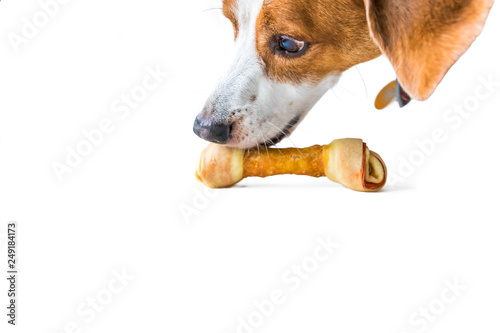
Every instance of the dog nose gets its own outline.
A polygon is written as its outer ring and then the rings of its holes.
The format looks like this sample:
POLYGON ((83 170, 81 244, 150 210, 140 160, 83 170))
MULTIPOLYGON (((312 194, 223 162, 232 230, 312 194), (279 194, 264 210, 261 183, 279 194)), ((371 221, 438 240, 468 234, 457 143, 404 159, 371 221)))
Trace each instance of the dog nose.
POLYGON ((230 124, 209 121, 199 115, 198 115, 195 120, 193 128, 194 133, 204 140, 215 143, 222 144, 226 143, 230 139, 231 135, 231 131, 232 125, 230 124))

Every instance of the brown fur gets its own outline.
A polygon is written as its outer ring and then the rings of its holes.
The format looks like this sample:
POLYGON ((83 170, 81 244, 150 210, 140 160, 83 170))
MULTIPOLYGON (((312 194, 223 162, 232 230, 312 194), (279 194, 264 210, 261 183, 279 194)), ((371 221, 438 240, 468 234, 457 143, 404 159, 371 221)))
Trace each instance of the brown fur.
POLYGON ((430 96, 450 68, 470 46, 481 31, 493 2, 492 0, 371 0, 365 0, 367 9, 367 15, 373 38, 391 62, 402 86, 414 99, 425 100, 430 96))
MULTIPOLYGON (((468 48, 481 31, 494 0, 265 0, 257 21, 256 45, 259 55, 266 66, 268 77, 280 82, 303 83, 317 84, 329 75, 342 72, 357 64, 376 58, 383 52, 391 62, 402 86, 413 98, 424 100, 431 95, 448 70, 468 48), (296 39, 310 43, 310 47, 304 56, 297 58, 290 58, 274 54, 269 47, 270 41, 276 35, 288 35, 296 39)), ((233 22, 236 37, 238 33, 238 24, 235 12, 238 0, 223 0, 224 14, 233 22)))
POLYGON ((316 84, 330 74, 343 72, 354 65, 374 58, 380 55, 380 51, 370 38, 363 1, 357 0, 315 1, 301 0, 265 0, 263 7, 257 21, 257 29, 256 36, 258 53, 266 65, 268 75, 273 79, 283 82, 304 83, 316 84), (278 34, 288 35, 311 44, 306 54, 299 58, 287 58, 273 54, 269 47, 270 38, 278 34))
POLYGON ((230 20, 233 26, 235 39, 237 38, 239 30, 238 21, 236 17, 235 12, 237 8, 237 1, 235 0, 223 0, 223 12, 224 16, 230 20))

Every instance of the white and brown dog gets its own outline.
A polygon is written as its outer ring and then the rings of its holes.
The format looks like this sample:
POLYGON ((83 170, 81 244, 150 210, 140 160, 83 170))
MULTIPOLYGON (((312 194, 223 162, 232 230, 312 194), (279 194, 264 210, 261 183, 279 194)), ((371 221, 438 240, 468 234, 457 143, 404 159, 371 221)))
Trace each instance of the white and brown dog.
POLYGON ((205 140, 240 148, 249 148, 264 144, 270 145, 278 142, 292 132, 325 92, 336 84, 344 71, 355 65, 385 54, 395 69, 402 92, 417 100, 425 100, 430 96, 450 68, 469 47, 482 30, 493 0, 240 0, 223 0, 223 13, 234 25, 237 56, 229 71, 221 80, 202 111, 195 119, 194 132, 205 140))

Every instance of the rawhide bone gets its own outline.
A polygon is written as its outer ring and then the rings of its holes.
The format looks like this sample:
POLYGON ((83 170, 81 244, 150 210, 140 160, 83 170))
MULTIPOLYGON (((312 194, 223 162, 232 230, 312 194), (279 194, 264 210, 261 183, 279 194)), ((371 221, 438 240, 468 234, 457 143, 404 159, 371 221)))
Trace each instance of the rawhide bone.
POLYGON ((210 144, 203 152, 196 172, 197 178, 207 186, 213 188, 229 187, 248 177, 265 177, 284 174, 305 175, 316 177, 326 176, 332 181, 339 183, 353 190, 367 192, 379 191, 385 184, 387 177, 387 170, 385 164, 378 154, 370 151, 361 139, 339 139, 325 146, 318 145, 302 149, 292 148, 283 149, 269 148, 246 150, 232 148, 216 144, 210 144))

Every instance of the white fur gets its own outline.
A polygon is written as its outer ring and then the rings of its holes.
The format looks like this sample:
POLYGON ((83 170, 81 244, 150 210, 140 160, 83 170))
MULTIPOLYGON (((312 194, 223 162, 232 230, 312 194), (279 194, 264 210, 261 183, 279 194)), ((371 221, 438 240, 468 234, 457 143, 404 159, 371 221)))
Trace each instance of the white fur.
MULTIPOLYGON (((232 137, 226 145, 241 148, 251 148, 279 135, 289 122, 296 117, 300 117, 299 123, 322 96, 329 89, 338 82, 340 75, 332 75, 316 86, 305 84, 297 85, 277 83, 271 80, 266 76, 265 67, 256 50, 256 21, 262 7, 263 0, 239 0, 236 13, 239 24, 239 34, 236 41, 237 54, 228 72, 220 81, 205 106, 203 114, 216 122, 233 123, 232 137), (257 100, 251 101, 253 96, 257 96, 257 100)), ((298 124, 286 132, 290 134, 298 124)))

